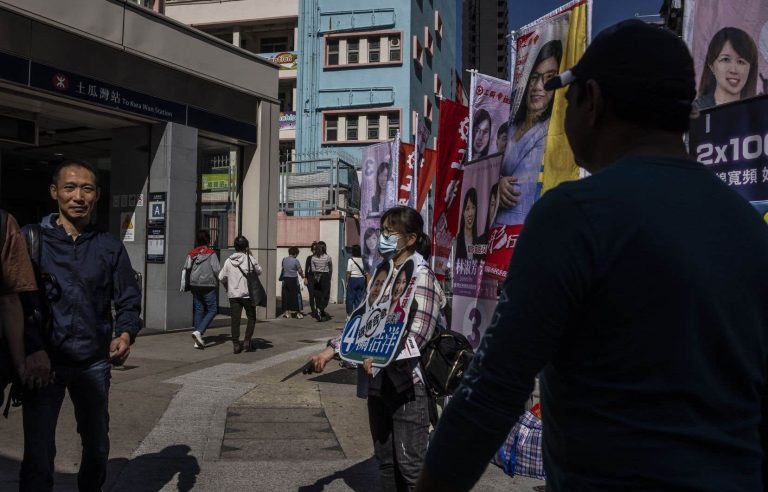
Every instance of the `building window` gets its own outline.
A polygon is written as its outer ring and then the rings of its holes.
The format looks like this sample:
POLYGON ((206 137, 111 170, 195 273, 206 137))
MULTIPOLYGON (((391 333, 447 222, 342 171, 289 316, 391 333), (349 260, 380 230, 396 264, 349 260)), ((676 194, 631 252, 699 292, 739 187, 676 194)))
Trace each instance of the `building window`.
POLYGON ((419 67, 423 66, 423 49, 421 44, 418 38, 415 34, 412 41, 413 47, 413 51, 412 56, 414 61, 419 67))
POLYGON ((442 97, 442 83, 440 78, 438 74, 434 74, 434 93, 440 97, 442 97))
POLYGON ((389 61, 401 61, 401 41, 399 36, 389 36, 389 61))
POLYGON ((424 105, 423 114, 426 121, 431 122, 433 114, 432 115, 433 105, 428 95, 424 94, 424 105))
POLYGON ((355 64, 359 63, 359 46, 360 42, 359 39, 347 39, 347 64, 355 64))
POLYGON ((327 65, 339 65, 339 42, 338 38, 333 40, 328 40, 327 45, 327 65))
POLYGON ((389 113, 387 116, 387 122, 388 138, 393 139, 395 138, 400 127, 400 119, 398 113, 389 113))
POLYGON ((338 116, 327 116, 325 119, 325 130, 326 128, 325 136, 325 140, 330 142, 338 140, 338 116))
POLYGON ((426 51, 431 55, 433 54, 433 37, 429 26, 424 26, 424 46, 426 51))
POLYGON ((326 46, 325 50, 326 54, 325 63, 326 68, 341 68, 349 66, 369 65, 402 64, 402 33, 393 31, 346 34, 342 35, 336 34, 325 37, 326 46))
POLYGON ((435 35, 440 38, 442 38, 443 34, 443 22, 440 14, 439 11, 435 10, 434 14, 435 18, 434 20, 435 26, 434 24, 435 35))
POLYGON ((395 137, 400 127, 400 110, 388 108, 373 110, 363 110, 343 113, 335 111, 323 114, 323 123, 325 130, 323 144, 342 144, 346 143, 355 144, 362 142, 372 142, 389 140, 395 137))
POLYGON ((262 53, 268 53, 283 52, 288 50, 288 42, 287 38, 283 37, 273 37, 271 38, 262 38, 260 41, 260 49, 262 53))
POLYGON ((351 115, 346 118, 346 136, 348 141, 353 141, 358 140, 358 119, 356 115, 351 115))
POLYGON ((380 56, 381 40, 377 37, 375 38, 368 38, 367 42, 368 46, 368 63, 377 63, 381 61, 380 56))
POLYGON ((379 114, 367 115, 367 140, 379 140, 379 114))

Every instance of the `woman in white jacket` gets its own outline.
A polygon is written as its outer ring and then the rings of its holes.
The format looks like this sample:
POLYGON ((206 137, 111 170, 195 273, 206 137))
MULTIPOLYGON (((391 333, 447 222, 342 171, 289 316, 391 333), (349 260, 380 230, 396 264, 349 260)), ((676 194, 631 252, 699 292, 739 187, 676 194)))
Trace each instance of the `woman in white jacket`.
POLYGON ((238 354, 244 350, 248 352, 253 350, 251 341, 255 325, 255 309, 249 295, 246 274, 250 271, 254 271, 257 275, 261 275, 262 269, 255 259, 249 252, 249 242, 243 235, 236 237, 234 243, 235 251, 225 262, 219 274, 219 279, 226 288, 230 306, 231 316, 231 332, 233 344, 233 353, 238 354), (248 321, 244 341, 240 343, 240 323, 243 308, 245 310, 248 321))

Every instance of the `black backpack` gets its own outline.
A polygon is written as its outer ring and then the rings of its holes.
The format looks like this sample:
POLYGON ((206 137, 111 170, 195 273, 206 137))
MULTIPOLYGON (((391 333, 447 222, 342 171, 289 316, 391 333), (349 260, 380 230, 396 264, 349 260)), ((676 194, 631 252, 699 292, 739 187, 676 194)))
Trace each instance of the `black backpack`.
POLYGON ((421 351, 421 364, 426 386, 433 397, 440 397, 452 394, 459 385, 474 356, 474 352, 471 345, 464 335, 454 331, 437 328, 432 337, 421 351))

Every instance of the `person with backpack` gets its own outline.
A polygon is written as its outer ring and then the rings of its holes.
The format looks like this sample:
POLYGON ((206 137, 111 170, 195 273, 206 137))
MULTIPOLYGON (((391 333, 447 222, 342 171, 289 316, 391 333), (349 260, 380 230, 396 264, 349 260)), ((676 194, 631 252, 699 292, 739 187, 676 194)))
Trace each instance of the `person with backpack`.
POLYGON ((252 340, 255 324, 255 307, 250 297, 247 278, 247 273, 254 272, 259 276, 263 270, 249 251, 249 242, 246 237, 239 235, 234 242, 235 252, 227 259, 218 275, 219 279, 226 288, 231 312, 231 333, 233 345, 233 354, 239 354, 244 350, 249 353, 253 350, 252 340), (243 343, 240 340, 240 322, 243 309, 248 320, 243 343))
MULTIPOLYGON (((25 332, 24 310, 19 294, 37 291, 37 286, 32 265, 28 255, 26 245, 15 218, 4 210, 0 210, 0 408, 4 399, 5 387, 16 378, 20 383, 26 380, 26 365, 24 336, 25 332)), ((41 382, 47 383, 50 367, 48 363, 48 370, 44 370, 42 374, 35 374, 29 381, 34 384, 34 380, 39 378, 41 382)))
MULTIPOLYGON (((97 172, 90 163, 66 159, 57 166, 49 188, 50 196, 57 202, 58 212, 43 218, 39 226, 25 226, 27 238, 35 229, 39 236, 37 264, 40 289, 45 291, 50 310, 51 327, 44 340, 38 333, 34 345, 45 348, 53 371, 52 383, 43 387, 24 391, 23 400, 24 453, 20 474, 20 490, 48 491, 53 489, 56 425, 65 394, 69 393, 83 448, 77 480, 79 490, 100 490, 105 482, 110 445, 108 399, 112 366, 123 365, 130 353, 130 348, 140 329, 141 295, 127 251, 119 238, 98 228, 90 222, 100 195, 97 172)), ((35 337, 31 330, 27 330, 28 339, 35 337)))
MULTIPOLYGON (((364 365, 367 375, 357 381, 360 387, 367 386, 369 424, 384 490, 413 490, 427 450, 432 403, 424 380, 419 357, 399 359, 397 354, 391 363, 374 374, 369 358, 364 365)), ((394 278, 410 257, 416 265, 413 303, 406 322, 407 333, 422 351, 438 328, 441 311, 447 302, 444 294, 427 262, 430 252, 430 239, 423 231, 423 218, 414 208, 399 206, 387 210, 381 217, 381 233, 378 249, 385 260, 374 275, 374 284, 381 270, 393 270, 390 278, 394 278)), ((313 372, 321 372, 339 349, 341 335, 330 342, 326 349, 310 357, 313 372)))
POLYGON ((366 285, 366 275, 364 271, 360 245, 353 245, 351 248, 352 257, 348 259, 345 277, 346 285, 346 311, 348 318, 355 308, 360 305, 365 295, 366 285))
POLYGON ((209 247, 210 241, 210 235, 208 231, 200 229, 196 236, 195 248, 188 252, 182 271, 181 284, 181 291, 191 291, 193 296, 194 318, 193 323, 195 328, 191 335, 194 341, 194 347, 201 350, 205 348, 203 336, 218 311, 216 292, 218 284, 218 276, 220 269, 220 263, 215 251, 209 247))

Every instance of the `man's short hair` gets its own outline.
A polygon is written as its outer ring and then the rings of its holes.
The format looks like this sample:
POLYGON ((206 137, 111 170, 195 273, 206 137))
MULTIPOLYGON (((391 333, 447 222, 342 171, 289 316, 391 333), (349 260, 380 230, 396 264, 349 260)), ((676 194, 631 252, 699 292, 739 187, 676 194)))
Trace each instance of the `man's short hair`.
POLYGON ((57 161, 56 167, 52 174, 52 185, 58 185, 58 181, 60 177, 61 171, 65 168, 73 166, 84 168, 92 173, 95 179, 95 183, 98 188, 99 184, 99 176, 96 167, 89 162, 84 160, 64 158, 57 161))

